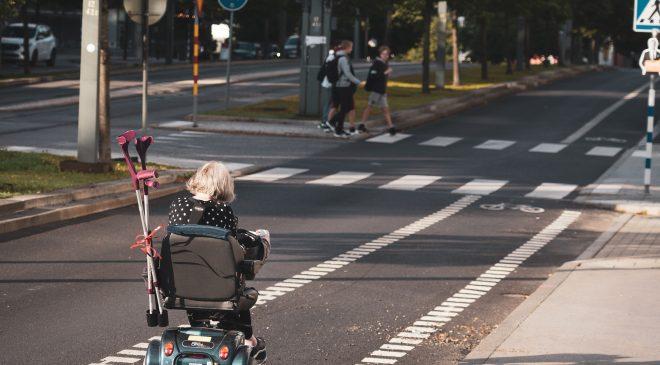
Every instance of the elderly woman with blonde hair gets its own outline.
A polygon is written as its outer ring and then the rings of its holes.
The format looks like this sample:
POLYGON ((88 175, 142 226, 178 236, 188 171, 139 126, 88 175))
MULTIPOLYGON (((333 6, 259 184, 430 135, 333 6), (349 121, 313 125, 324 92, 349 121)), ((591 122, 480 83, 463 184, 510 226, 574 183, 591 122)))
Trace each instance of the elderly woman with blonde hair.
MULTIPOLYGON (((211 161, 200 167, 192 177, 186 183, 187 192, 181 194, 174 199, 170 206, 169 225, 194 224, 209 225, 227 229, 235 236, 237 236, 238 220, 229 204, 235 199, 234 180, 229 171, 221 162, 211 161), (190 222, 195 206, 203 206, 204 210, 198 222, 190 222)), ((250 310, 237 312, 230 318, 224 318, 232 329, 240 330, 245 334, 246 340, 253 348, 253 356, 260 351, 265 352, 265 340, 254 336, 251 321, 250 310)), ((259 229, 256 233, 262 238, 265 252, 263 259, 265 262, 270 246, 270 239, 268 231, 259 229)))

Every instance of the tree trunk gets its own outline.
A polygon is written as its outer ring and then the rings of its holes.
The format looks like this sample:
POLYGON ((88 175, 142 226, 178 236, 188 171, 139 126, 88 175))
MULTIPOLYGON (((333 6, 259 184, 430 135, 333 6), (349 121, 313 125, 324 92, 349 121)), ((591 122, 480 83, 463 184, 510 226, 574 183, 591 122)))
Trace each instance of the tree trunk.
POLYGON ((423 16, 423 63, 422 86, 422 92, 427 94, 430 93, 430 35, 431 15, 433 4, 432 0, 426 0, 425 4, 425 8, 423 16))
POLYGON ((445 81, 446 46, 447 16, 447 1, 440 1, 438 4, 438 17, 436 33, 437 43, 436 60, 435 83, 436 89, 444 89, 445 81))
POLYGON ((99 71, 99 162, 111 162, 110 132, 110 116, 109 105, 110 101, 109 94, 109 81, 108 68, 110 56, 109 52, 108 27, 108 4, 109 0, 101 0, 100 24, 99 35, 100 41, 99 54, 100 58, 99 71))
POLYGON ((479 21, 479 27, 481 43, 481 55, 480 59, 481 65, 481 80, 488 80, 488 71, 487 42, 486 21, 486 17, 481 17, 479 21))
POLYGON ((453 86, 460 86, 460 76, 459 65, 460 67, 459 58, 458 27, 457 14, 455 10, 452 13, 452 46, 453 68, 453 86))
POLYGON ((279 42, 279 46, 281 47, 281 51, 283 52, 284 43, 286 42, 287 36, 287 16, 286 9, 285 11, 284 9, 280 11, 279 16, 278 22, 279 34, 278 38, 279 42))
POLYGON ((525 69, 527 70, 531 70, 530 57, 531 59, 530 36, 530 27, 529 22, 525 21, 525 33, 524 37, 525 45, 525 69))
POLYGON ((524 17, 520 16, 517 19, 516 49, 516 71, 523 71, 525 66, 525 24, 526 22, 524 17))
POLYGON ((385 19, 385 25, 383 41, 382 43, 385 45, 389 45, 391 42, 391 32, 393 12, 394 4, 393 0, 391 0, 387 2, 386 14, 385 19))
POLYGON ((30 56, 31 58, 29 43, 28 15, 27 12, 27 4, 24 4, 21 8, 21 15, 23 23, 23 50, 24 48, 23 54, 24 58, 23 62, 24 74, 30 74, 30 56))

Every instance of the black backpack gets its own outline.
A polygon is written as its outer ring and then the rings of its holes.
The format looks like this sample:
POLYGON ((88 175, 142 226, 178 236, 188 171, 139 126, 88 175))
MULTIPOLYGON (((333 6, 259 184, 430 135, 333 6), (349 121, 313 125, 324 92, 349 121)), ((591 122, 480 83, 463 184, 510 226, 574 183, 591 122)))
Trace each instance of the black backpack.
POLYGON ((333 57, 333 60, 326 62, 324 66, 325 75, 330 83, 335 84, 339 79, 340 73, 338 68, 338 64, 339 58, 344 57, 341 55, 333 57))

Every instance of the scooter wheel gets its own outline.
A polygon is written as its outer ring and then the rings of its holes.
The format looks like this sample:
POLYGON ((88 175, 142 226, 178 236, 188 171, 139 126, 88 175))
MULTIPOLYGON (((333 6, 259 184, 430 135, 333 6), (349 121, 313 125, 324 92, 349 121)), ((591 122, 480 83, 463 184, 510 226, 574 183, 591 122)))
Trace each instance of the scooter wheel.
POLYGON ((154 310, 152 313, 149 313, 148 309, 146 312, 146 316, 147 324, 149 327, 155 327, 158 325, 159 321, 158 312, 154 310))
POLYGON ((158 325, 161 327, 166 327, 169 325, 169 321, 168 314, 167 310, 163 310, 163 312, 159 315, 158 320, 158 325))

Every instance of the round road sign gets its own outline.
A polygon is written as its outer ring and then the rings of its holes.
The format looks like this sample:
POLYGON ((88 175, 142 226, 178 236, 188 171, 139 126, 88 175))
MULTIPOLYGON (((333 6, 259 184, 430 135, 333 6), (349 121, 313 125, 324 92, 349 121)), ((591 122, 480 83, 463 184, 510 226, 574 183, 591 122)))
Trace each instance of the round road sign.
POLYGON ((217 0, 221 7, 222 7, 226 10, 231 11, 235 11, 239 10, 244 7, 247 3, 247 0, 217 0))
MULTIPOLYGON (((148 24, 152 25, 158 22, 162 18, 165 13, 167 9, 167 0, 148 0, 148 24)), ((136 23, 141 24, 142 20, 142 0, 124 0, 123 4, 126 11, 130 19, 136 23)))

